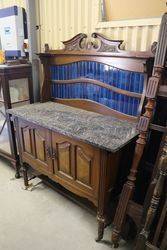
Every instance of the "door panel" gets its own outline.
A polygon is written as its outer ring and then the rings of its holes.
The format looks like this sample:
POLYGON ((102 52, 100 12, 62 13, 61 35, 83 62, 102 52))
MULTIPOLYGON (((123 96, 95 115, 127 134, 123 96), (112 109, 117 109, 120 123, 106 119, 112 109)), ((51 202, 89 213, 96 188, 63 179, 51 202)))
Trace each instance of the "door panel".
POLYGON ((54 175, 61 178, 61 184, 63 181, 69 182, 69 184, 74 186, 81 190, 88 193, 88 195, 92 195, 96 196, 98 192, 99 176, 100 155, 99 150, 90 145, 84 143, 59 134, 52 131, 52 141, 53 151, 55 152, 54 165, 54 175))
POLYGON ((21 148, 23 161, 24 161, 31 165, 36 169, 43 170, 46 174, 47 172, 52 173, 53 171, 53 161, 52 157, 51 140, 51 134, 49 130, 40 127, 35 125, 28 122, 19 121, 19 127, 21 144, 21 148))
POLYGON ((57 143, 57 147, 58 157, 59 155, 58 160, 58 167, 57 165, 58 171, 60 171, 66 174, 71 176, 71 144, 68 142, 63 142, 61 143, 57 143))
POLYGON ((69 137, 60 134, 49 130, 28 122, 23 121, 19 118, 19 129, 20 137, 21 153, 23 161, 27 163, 35 169, 41 173, 47 175, 54 180, 71 191, 81 196, 86 197, 96 203, 98 198, 99 179, 100 171, 100 150, 90 145, 80 141, 74 140, 69 137))
POLYGON ((53 151, 55 156, 54 161, 54 174, 59 176, 63 178, 69 179, 73 179, 74 177, 73 173, 73 169, 72 165, 74 164, 73 157, 73 147, 71 141, 67 138, 56 133, 52 133, 52 143, 53 151))
POLYGON ((86 154, 82 148, 78 146, 76 146, 76 180, 86 185, 91 187, 91 171, 93 167, 92 164, 92 158, 89 157, 91 156, 86 155, 86 154))
POLYGON ((33 152, 32 148, 32 144, 31 131, 28 126, 23 127, 21 128, 22 136, 23 146, 23 150, 27 153, 32 154, 33 152))
POLYGON ((36 159, 38 159, 44 163, 46 164, 47 160, 46 149, 46 132, 43 130, 37 129, 33 129, 34 136, 35 140, 35 147, 36 155, 36 159))

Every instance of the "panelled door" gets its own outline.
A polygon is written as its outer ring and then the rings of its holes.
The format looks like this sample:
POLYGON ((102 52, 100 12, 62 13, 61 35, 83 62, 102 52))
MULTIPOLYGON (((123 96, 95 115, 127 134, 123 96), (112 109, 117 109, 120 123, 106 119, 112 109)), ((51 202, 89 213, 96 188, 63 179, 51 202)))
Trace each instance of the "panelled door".
POLYGON ((98 192, 99 174, 100 157, 99 150, 93 147, 92 146, 59 134, 52 131, 52 143, 54 159, 54 167, 53 169, 54 175, 59 177, 59 180, 64 180, 72 185, 73 185, 79 189, 84 191, 95 196, 96 196, 98 192))
POLYGON ((76 193, 79 195, 92 199, 96 202, 98 195, 99 180, 100 162, 100 150, 90 145, 84 143, 80 141, 74 140, 68 137, 33 124, 26 121, 19 120, 19 128, 22 159, 31 166, 35 169, 46 175, 47 175, 71 191, 76 193))
POLYGON ((48 172, 51 173, 53 172, 52 147, 51 149, 51 133, 50 131, 46 129, 32 124, 27 122, 19 121, 19 131, 21 140, 22 156, 24 158, 26 158, 26 163, 28 160, 28 163, 38 170, 38 169, 42 171, 47 174, 48 172))

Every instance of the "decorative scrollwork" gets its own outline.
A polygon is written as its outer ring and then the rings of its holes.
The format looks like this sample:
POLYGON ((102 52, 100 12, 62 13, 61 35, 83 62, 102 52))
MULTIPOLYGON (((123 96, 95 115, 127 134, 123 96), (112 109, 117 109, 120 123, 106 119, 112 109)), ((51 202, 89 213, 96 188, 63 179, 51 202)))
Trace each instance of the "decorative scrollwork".
POLYGON ((120 52, 120 47, 123 42, 123 40, 111 40, 105 37, 104 35, 94 32, 91 36, 94 38, 98 38, 99 42, 100 42, 99 46, 96 46, 96 51, 101 52, 120 52))
POLYGON ((85 47, 85 43, 84 41, 87 37, 87 35, 83 33, 80 33, 78 34, 71 39, 66 41, 61 42, 63 43, 65 47, 64 46, 64 50, 81 50, 85 47))
POLYGON ((75 51, 82 50, 89 50, 100 52, 117 52, 117 53, 121 51, 120 47, 123 42, 123 40, 111 40, 107 38, 101 34, 97 33, 92 33, 91 38, 88 38, 86 34, 82 33, 80 33, 71 39, 66 41, 63 41, 64 47, 65 45, 64 50, 77 50, 75 51))

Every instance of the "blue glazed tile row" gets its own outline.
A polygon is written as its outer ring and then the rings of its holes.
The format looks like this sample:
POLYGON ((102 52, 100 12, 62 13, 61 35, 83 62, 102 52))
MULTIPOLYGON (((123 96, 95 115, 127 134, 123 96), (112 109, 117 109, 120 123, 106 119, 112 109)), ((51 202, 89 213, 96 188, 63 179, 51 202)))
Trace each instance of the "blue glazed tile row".
POLYGON ((75 98, 82 99, 88 99, 102 104, 120 112, 127 114, 136 116, 139 104, 139 99, 133 97, 129 97, 121 94, 115 93, 109 90, 102 87, 98 86, 88 83, 79 83, 75 84, 52 84, 52 93, 53 97, 58 98, 64 98, 71 99, 75 98))
MULTIPOLYGON (((138 93, 142 93, 143 89, 144 81, 144 74, 136 72, 132 72, 119 69, 110 66, 102 63, 85 61, 81 61, 65 65, 51 66, 51 74, 52 80, 67 80, 81 78, 88 78, 98 80, 112 86, 129 91, 138 93)), ((52 96, 56 98, 76 98, 87 99, 95 101, 111 108, 120 112, 127 114, 136 116, 138 111, 140 100, 134 97, 130 97, 120 94, 111 91, 102 87, 88 83, 81 83, 83 82, 75 84, 58 84, 52 83, 52 96)))
POLYGON ((144 78, 144 74, 142 73, 127 71, 115 68, 101 63, 96 62, 80 61, 82 62, 77 62, 65 65, 51 66, 51 75, 53 80, 66 80, 79 78, 83 77, 86 78, 95 79, 116 87, 127 90, 133 92, 142 93, 143 89, 144 78))

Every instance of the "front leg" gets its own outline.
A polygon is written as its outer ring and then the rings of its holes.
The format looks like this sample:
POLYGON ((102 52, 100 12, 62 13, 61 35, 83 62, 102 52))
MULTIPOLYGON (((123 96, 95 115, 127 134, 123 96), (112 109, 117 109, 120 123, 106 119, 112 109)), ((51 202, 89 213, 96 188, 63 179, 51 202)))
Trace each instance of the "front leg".
POLYGON ((118 248, 119 246, 120 232, 119 230, 116 230, 116 228, 114 228, 112 234, 112 240, 114 247, 114 248, 118 248))
POLYGON ((24 162, 22 167, 23 171, 23 175, 24 181, 25 190, 27 190, 28 189, 30 185, 29 184, 28 175, 27 171, 28 173, 28 167, 24 162))
POLYGON ((20 166, 19 161, 14 161, 16 162, 12 162, 12 166, 14 167, 15 171, 15 178, 11 178, 13 179, 11 180, 18 179, 21 177, 20 174, 20 166))
POLYGON ((15 176, 16 179, 18 179, 22 176, 20 176, 20 172, 18 171, 16 171, 15 176))
POLYGON ((16 162, 16 166, 15 170, 16 168, 15 178, 18 179, 21 177, 20 174, 20 166, 18 162, 16 162))
POLYGON ((98 235, 96 239, 96 242, 98 242, 103 239, 104 230, 106 225, 106 221, 107 215, 106 211, 107 209, 109 199, 107 181, 107 154, 105 151, 101 151, 100 158, 100 170, 99 187, 98 206, 97 211, 98 229, 98 235))
POLYGON ((103 239, 105 224, 105 218, 103 216, 97 215, 98 227, 98 235, 96 239, 96 242, 98 242, 102 240, 103 239))

